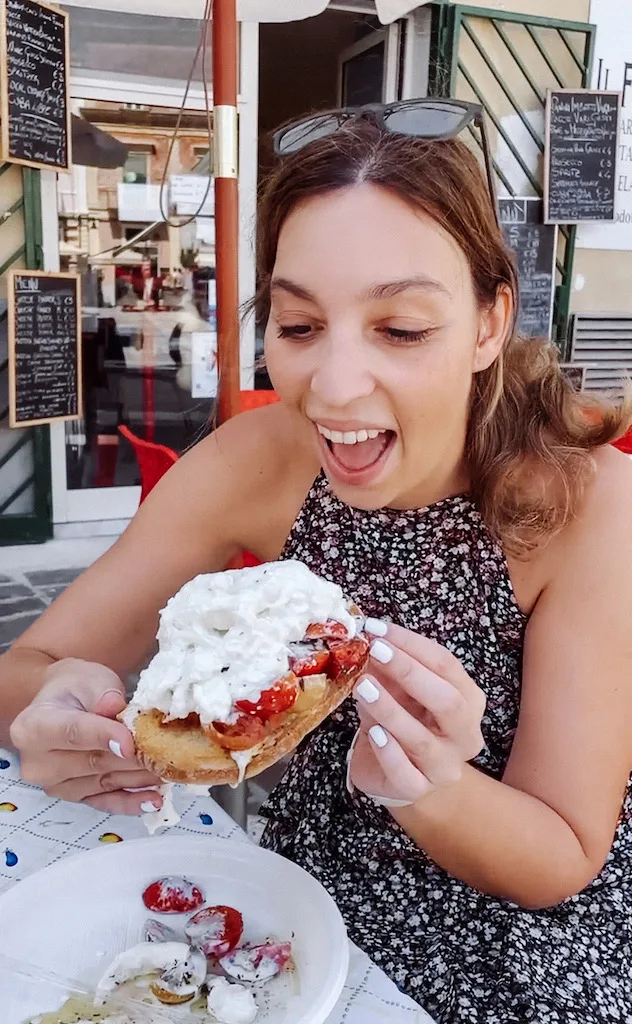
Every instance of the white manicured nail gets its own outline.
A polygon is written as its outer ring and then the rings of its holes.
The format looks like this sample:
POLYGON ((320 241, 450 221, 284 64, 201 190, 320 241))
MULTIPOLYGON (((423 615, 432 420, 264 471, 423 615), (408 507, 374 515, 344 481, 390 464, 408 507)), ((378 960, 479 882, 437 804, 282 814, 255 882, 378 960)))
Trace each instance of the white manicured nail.
POLYGON ((147 801, 142 803, 140 808, 143 813, 149 813, 156 812, 160 808, 152 802, 147 801))
POLYGON ((379 690, 371 680, 365 677, 358 685, 355 691, 355 695, 360 698, 365 702, 369 704, 373 704, 379 700, 380 694, 379 690))
POLYGON ((374 743, 379 748, 384 748, 388 742, 388 736, 385 730, 380 725, 375 725, 369 731, 369 735, 374 743))
POLYGON ((111 740, 109 742, 109 748, 112 753, 117 757, 121 759, 125 759, 120 745, 117 741, 111 740))
POLYGON ((371 655, 373 659, 384 665, 388 664, 393 660, 394 652, 391 647, 380 640, 376 640, 371 646, 371 655))
POLYGON ((381 620, 370 617, 366 619, 364 628, 367 633, 377 637, 383 637, 387 635, 389 625, 381 620))

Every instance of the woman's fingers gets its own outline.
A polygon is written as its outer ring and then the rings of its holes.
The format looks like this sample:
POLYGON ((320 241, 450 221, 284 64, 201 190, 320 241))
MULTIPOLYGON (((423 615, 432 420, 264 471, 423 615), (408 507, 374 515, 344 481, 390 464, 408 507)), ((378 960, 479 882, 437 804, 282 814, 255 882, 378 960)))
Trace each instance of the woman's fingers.
MULTIPOLYGON (((108 773, 121 772, 140 774, 147 774, 146 770, 133 758, 123 760, 109 751, 95 750, 85 752, 49 751, 45 759, 25 761, 22 774, 25 781, 36 785, 51 786, 82 777, 107 775, 108 773)), ((159 784, 157 776, 152 784, 159 784)))
POLYGON ((131 793, 122 791, 105 794, 99 794, 86 798, 81 802, 91 806, 104 813, 116 815, 135 816, 153 809, 159 809, 162 802, 157 793, 131 793), (155 803, 155 807, 149 806, 155 803))
MULTIPOLYGON (((96 775, 79 777, 44 787, 47 794, 67 801, 82 802, 90 798, 104 794, 111 794, 121 790, 138 790, 152 787, 158 784, 154 775, 146 771, 126 771, 122 770, 96 775)), ((160 805, 162 801, 158 794, 154 792, 146 794, 144 798, 160 805)))
POLYGON ((366 627, 369 634, 402 652, 457 689, 465 699, 477 701, 481 706, 481 715, 484 709, 484 694, 471 678, 458 658, 436 641, 407 629, 380 620, 368 619, 366 627))
POLYGON ((408 757, 432 785, 438 786, 456 782, 461 776, 464 761, 459 748, 453 743, 434 734, 397 702, 375 677, 365 676, 355 688, 354 695, 362 711, 361 718, 365 729, 367 724, 367 714, 373 721, 368 730, 370 735, 373 726, 378 725, 397 741, 408 757))
POLYGON ((131 758, 134 753, 134 743, 132 735, 122 723, 76 708, 68 707, 56 702, 33 704, 24 715, 23 722, 16 718, 16 728, 11 738, 19 750, 26 746, 33 750, 101 751, 113 750, 120 751, 122 758, 131 758), (21 728, 25 734, 25 740, 22 739, 21 728))
POLYGON ((398 798, 413 803, 433 790, 434 785, 416 765, 410 760, 409 756, 396 739, 380 725, 374 725, 369 731, 368 736, 375 756, 390 786, 386 787, 386 792, 373 795, 388 796, 395 792, 398 798))
POLYGON ((414 658, 384 640, 378 639, 371 646, 371 658, 378 677, 385 683, 391 680, 405 691, 419 705, 431 713, 443 735, 457 743, 462 751, 464 761, 478 755, 483 745, 478 708, 472 706, 458 689, 414 658))

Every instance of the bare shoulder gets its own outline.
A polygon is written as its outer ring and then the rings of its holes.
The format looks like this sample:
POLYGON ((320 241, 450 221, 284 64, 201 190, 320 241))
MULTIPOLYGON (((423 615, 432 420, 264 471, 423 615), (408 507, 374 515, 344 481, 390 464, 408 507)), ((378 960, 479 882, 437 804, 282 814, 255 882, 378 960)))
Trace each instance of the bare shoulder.
POLYGON ((201 449, 200 456, 206 455, 215 461, 220 469, 230 474, 237 474, 236 478, 244 487, 276 486, 301 467, 305 465, 308 476, 313 467, 316 451, 310 431, 306 429, 302 418, 296 416, 281 402, 236 416, 209 436, 198 448, 206 448, 205 454, 201 449))
POLYGON ((629 574, 632 582, 632 530, 630 526, 630 513, 632 509, 632 460, 609 445, 594 452, 594 472, 590 475, 574 517, 561 532, 537 549, 525 560, 509 559, 511 577, 519 604, 526 613, 531 611, 544 591, 552 586, 569 587, 575 574, 596 579, 609 577, 613 586, 619 571, 629 574))
POLYGON ((316 451, 309 433, 298 419, 280 403, 237 416, 203 439, 180 460, 152 493, 138 516, 140 521, 173 514, 175 502, 187 515, 196 514, 200 528, 231 534, 225 538, 264 557, 275 557, 275 548, 285 539, 308 488, 318 471, 316 451))
POLYGON ((606 446, 593 453, 594 471, 588 481, 574 517, 562 531, 534 559, 535 570, 542 582, 543 588, 558 585, 567 588, 574 585, 573 581, 590 579, 592 583, 606 598, 626 589, 630 585, 632 595, 632 531, 629 526, 632 507, 632 460, 611 446, 606 446))
MULTIPOLYGON (((589 553, 616 551, 627 558, 632 551, 632 531, 630 527, 630 517, 632 510, 632 459, 608 445, 594 453, 595 470, 586 487, 575 516, 553 546, 553 562, 557 553, 562 560, 584 560, 589 553)), ((629 564, 626 570, 632 569, 629 564)))

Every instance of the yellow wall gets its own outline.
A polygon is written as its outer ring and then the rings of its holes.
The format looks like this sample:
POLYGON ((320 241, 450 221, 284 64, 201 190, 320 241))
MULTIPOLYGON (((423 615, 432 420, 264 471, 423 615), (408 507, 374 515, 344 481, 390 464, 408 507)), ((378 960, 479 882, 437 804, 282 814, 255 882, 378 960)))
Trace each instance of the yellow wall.
MULTIPOLYGON (((4 264, 18 248, 24 244, 24 222, 22 214, 18 213, 12 216, 1 224, 0 237, 0 265, 4 264)), ((10 208, 22 196, 23 188, 21 167, 13 166, 3 174, 0 180, 0 213, 10 208)), ((7 294, 7 274, 0 276, 0 298, 5 299, 7 294)), ((25 268, 24 259, 20 259, 12 265, 15 269, 25 268)))
MULTIPOLYGON (((571 313, 632 313, 632 252, 576 248, 571 295, 571 313)), ((536 178, 541 181, 543 176, 543 159, 514 114, 509 100, 493 77, 487 62, 465 32, 461 34, 460 57, 474 83, 486 100, 536 178)), ((470 19, 470 25, 483 49, 510 86, 513 96, 526 112, 539 133, 543 130, 543 115, 541 106, 497 34, 484 18, 470 19)), ((481 7, 553 17, 585 23, 589 21, 590 0, 482 0, 481 7)), ((557 82, 521 25, 505 22, 503 29, 542 91, 557 87, 557 82)), ((562 41, 553 29, 539 28, 538 34, 565 81, 574 87, 581 85, 579 73, 562 41)), ((532 189, 514 158, 509 155, 491 121, 489 127, 492 149, 506 172, 515 191, 524 194, 533 194, 532 189)), ((456 95, 471 100, 478 100, 463 74, 458 73, 456 83, 456 95)), ((573 38, 574 46, 581 52, 581 37, 573 38)))
POLYGON ((589 21, 590 0, 508 0, 482 0, 479 6, 500 11, 510 11, 548 17, 577 21, 589 21))

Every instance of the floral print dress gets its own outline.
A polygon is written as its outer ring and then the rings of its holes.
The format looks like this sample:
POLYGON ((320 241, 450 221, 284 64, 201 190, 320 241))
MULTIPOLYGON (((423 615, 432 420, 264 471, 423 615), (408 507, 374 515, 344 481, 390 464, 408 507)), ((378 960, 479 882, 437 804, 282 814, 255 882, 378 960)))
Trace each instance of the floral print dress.
MULTIPOLYGON (((348 701, 300 745, 284 777, 262 809, 268 821, 262 844, 293 860, 317 877, 337 902, 352 938, 403 990, 420 1003, 440 1024, 524 1024, 589 1024, 632 1021, 632 789, 628 788, 614 844, 601 874, 584 891, 551 909, 533 912, 479 892, 441 869, 413 842, 388 813, 357 792, 351 796, 346 787, 346 758, 358 723, 353 700, 348 701)), ((520 705, 521 664, 526 618, 515 602, 505 557, 468 496, 451 497, 425 509, 404 512, 355 510, 336 499, 322 475, 312 487, 282 555, 302 560, 320 575, 337 583, 371 616, 383 617, 436 639, 454 653, 488 696, 483 728, 486 746, 474 764, 492 777, 501 779, 511 748, 520 705)))

